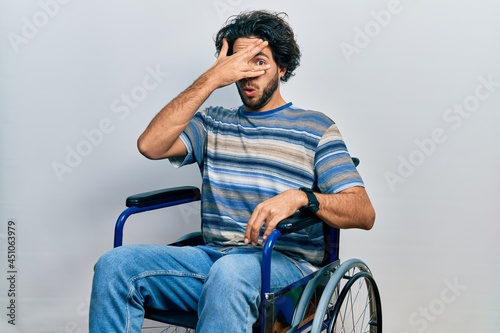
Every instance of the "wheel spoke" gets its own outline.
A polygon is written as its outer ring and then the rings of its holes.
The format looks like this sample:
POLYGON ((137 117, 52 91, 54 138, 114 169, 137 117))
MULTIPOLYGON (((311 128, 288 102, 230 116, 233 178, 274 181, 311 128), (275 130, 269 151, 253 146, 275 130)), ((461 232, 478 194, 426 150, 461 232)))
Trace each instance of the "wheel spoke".
POLYGON ((361 261, 357 259, 351 259, 336 268, 326 286, 320 301, 318 305, 317 314, 314 319, 311 332, 315 333, 321 332, 336 333, 382 333, 382 315, 380 298, 377 286, 367 266, 361 261))
POLYGON ((331 316, 338 316, 335 318, 331 318, 330 326, 328 332, 339 333, 366 333, 377 332, 376 327, 377 321, 372 313, 373 298, 370 282, 370 280, 358 274, 367 274, 353 268, 347 282, 338 284, 343 291, 337 300, 342 304, 337 306, 336 314, 332 312, 331 316))

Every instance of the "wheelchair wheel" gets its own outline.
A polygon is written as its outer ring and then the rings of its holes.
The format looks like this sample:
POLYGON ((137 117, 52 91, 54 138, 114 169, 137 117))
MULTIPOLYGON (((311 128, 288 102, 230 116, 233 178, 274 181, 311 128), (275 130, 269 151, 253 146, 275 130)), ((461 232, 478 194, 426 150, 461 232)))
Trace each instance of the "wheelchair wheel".
POLYGON ((193 329, 179 327, 168 326, 164 327, 143 328, 141 333, 193 333, 196 331, 193 329))
POLYGON ((142 333, 194 333, 196 329, 193 329, 182 327, 175 326, 158 322, 150 321, 146 322, 142 328, 142 333))
POLYGON ((340 265, 333 273, 322 294, 311 328, 311 332, 315 333, 326 332, 330 333, 357 332, 382 333, 382 315, 380 295, 377 286, 367 265, 359 259, 351 259, 340 265))

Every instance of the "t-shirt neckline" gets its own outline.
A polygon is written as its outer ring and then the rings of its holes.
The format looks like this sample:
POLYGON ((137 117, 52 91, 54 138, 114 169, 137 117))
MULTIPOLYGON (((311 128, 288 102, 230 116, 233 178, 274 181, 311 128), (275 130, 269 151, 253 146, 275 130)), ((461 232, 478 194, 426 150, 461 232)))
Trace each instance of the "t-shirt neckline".
POLYGON ((239 109, 241 114, 246 115, 244 116, 260 117, 267 116, 288 108, 292 106, 293 105, 292 101, 287 103, 277 108, 265 111, 247 111, 245 110, 243 104, 239 109))

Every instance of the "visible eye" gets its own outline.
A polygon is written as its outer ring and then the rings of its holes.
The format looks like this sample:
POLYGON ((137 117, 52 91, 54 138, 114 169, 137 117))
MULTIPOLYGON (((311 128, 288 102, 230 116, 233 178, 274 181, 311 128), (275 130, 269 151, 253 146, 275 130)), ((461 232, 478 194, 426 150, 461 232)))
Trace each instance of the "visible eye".
POLYGON ((261 66, 265 65, 265 61, 263 60, 257 60, 256 64, 259 66, 261 66))

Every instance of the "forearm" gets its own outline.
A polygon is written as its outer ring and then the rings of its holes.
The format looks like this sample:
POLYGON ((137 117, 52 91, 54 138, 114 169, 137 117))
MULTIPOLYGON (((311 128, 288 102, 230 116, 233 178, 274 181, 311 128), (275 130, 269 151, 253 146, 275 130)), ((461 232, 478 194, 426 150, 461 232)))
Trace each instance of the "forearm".
POLYGON ((320 205, 317 214, 323 221, 332 226, 343 229, 354 228, 358 228, 368 230, 372 228, 375 218, 375 211, 365 190, 363 187, 354 187, 335 194, 327 194, 315 193, 320 205))
MULTIPOLYGON (((373 225, 375 217, 375 213, 364 187, 353 187, 336 194, 328 194, 314 193, 319 202, 319 209, 316 215, 326 223, 332 226, 343 229, 352 228, 371 229, 373 225)), ((267 238, 279 222, 295 213, 297 210, 307 205, 309 200, 306 194, 302 191, 298 189, 290 189, 279 194, 257 205, 252 214, 247 224, 245 235, 245 243, 257 244, 259 236, 261 231, 261 227, 265 224, 265 231, 263 237, 263 241, 267 238)))
POLYGON ((190 86, 164 107, 153 119, 137 141, 139 151, 148 158, 155 159, 170 157, 169 151, 181 133, 186 127, 193 116, 204 102, 211 94, 214 90, 218 88, 212 79, 208 72, 201 76, 190 86))
POLYGON ((201 105, 216 89, 229 85, 242 79, 257 77, 264 74, 270 68, 269 64, 262 66, 249 61, 267 46, 269 42, 258 39, 239 52, 227 57, 228 45, 227 40, 224 39, 222 48, 214 65, 183 92, 163 108, 154 118, 139 138, 137 144, 141 153, 150 159, 160 159, 178 155, 185 151, 182 144, 175 145, 180 135, 201 105))

